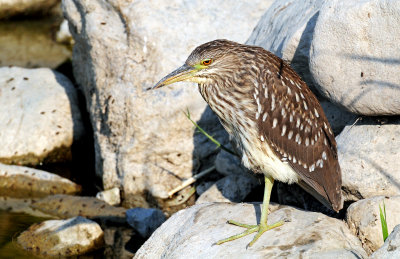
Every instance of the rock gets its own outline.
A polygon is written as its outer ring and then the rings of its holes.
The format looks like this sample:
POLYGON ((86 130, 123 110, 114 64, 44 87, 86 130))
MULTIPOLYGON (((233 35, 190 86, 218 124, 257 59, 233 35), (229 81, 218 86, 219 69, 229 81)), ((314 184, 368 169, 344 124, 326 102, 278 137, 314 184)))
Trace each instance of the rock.
POLYGON ((81 188, 82 187, 67 179, 59 176, 58 175, 35 169, 21 166, 5 165, 0 163, 0 196, 4 196, 18 198, 39 198, 54 194, 75 194, 81 192, 81 188))
POLYGON ((310 71, 322 94, 335 103, 342 105, 348 110, 355 113, 367 115, 393 115, 400 114, 400 94, 398 90, 400 79, 399 69, 400 47, 398 43, 400 31, 394 28, 400 27, 400 21, 396 15, 400 12, 400 1, 375 0, 359 1, 350 1, 332 0, 327 2, 321 9, 314 30, 310 54, 310 71))
POLYGON ((351 230, 361 241, 365 250, 370 254, 375 251, 383 245, 382 229, 381 228, 379 205, 383 208, 383 203, 385 204, 388 233, 391 233, 396 225, 400 224, 400 196, 385 197, 383 196, 378 196, 358 201, 349 206, 347 211, 346 220, 351 230))
POLYGON ((281 58, 289 62, 294 69, 303 79, 314 93, 316 93, 313 80, 309 70, 309 53, 315 25, 321 8, 326 1, 322 0, 301 1, 297 0, 282 0, 274 2, 262 17, 253 31, 246 43, 252 45, 256 45, 265 48, 281 58))
POLYGON ((0 0, 0 19, 6 19, 15 16, 28 15, 32 15, 45 14, 51 12, 53 8, 57 6, 59 0, 0 0))
POLYGON ((142 237, 146 238, 150 236, 166 219, 166 218, 162 211, 158 209, 150 208, 152 209, 142 208, 134 208, 126 211, 126 217, 128 224, 134 228, 142 237))
POLYGON ((369 257, 372 259, 383 259, 400 258, 400 225, 397 225, 390 234, 387 238, 383 246, 380 248, 369 257))
POLYGON ((73 45, 73 41, 74 42, 71 34, 69 30, 68 22, 65 18, 60 25, 59 29, 56 34, 56 41, 59 43, 63 43, 71 45, 73 45))
POLYGON ((54 218, 54 216, 46 214, 38 210, 31 207, 30 206, 37 200, 27 198, 23 199, 4 197, 0 197, 0 211, 5 211, 15 213, 24 213, 24 215, 28 215, 36 217, 45 218, 54 218))
POLYGON ((227 176, 219 180, 214 184, 207 190, 197 199, 196 204, 206 203, 211 202, 242 202, 251 191, 257 186, 261 183, 255 176, 248 174, 247 176, 241 175, 233 175, 227 176))
POLYGON ((0 62, 0 66, 16 66, 28 68, 46 67, 54 69, 66 61, 71 58, 72 53, 70 44, 63 44, 54 40, 56 37, 54 28, 59 26, 60 22, 59 21, 55 22, 54 19, 43 19, 41 20, 31 20, 25 21, 21 20, 2 22, 0 22, 0 54, 1 58, 0 62))
POLYGON ((80 197, 76 196, 64 195, 58 194, 60 195, 54 195, 43 198, 33 203, 31 207, 40 211, 48 215, 64 219, 77 216, 81 216, 86 217, 92 219, 96 219, 115 222, 125 222, 125 215, 126 209, 119 207, 115 207, 108 205, 108 204, 93 197, 80 197))
MULTIPOLYGON (((233 155, 226 151, 222 150, 218 153, 218 154, 215 161, 216 170, 220 173, 226 176, 233 175, 242 175, 246 176, 252 173, 251 171, 247 169, 242 165, 241 160, 239 157, 233 155)), ((231 148, 230 144, 228 147, 231 148)))
POLYGON ((213 245, 216 241, 241 232, 244 229, 225 223, 229 219, 236 220, 249 224, 255 224, 260 216, 261 204, 249 204, 209 203, 194 206, 176 213, 159 228, 154 233, 136 253, 135 258, 279 258, 283 257, 288 258, 366 258, 366 253, 362 248, 360 242, 349 230, 344 222, 331 218, 319 213, 307 212, 285 206, 272 206, 273 211, 269 216, 269 222, 286 221, 283 226, 265 232, 251 248, 245 248, 252 239, 254 234, 220 245, 213 245))
POLYGON ((339 160, 342 171, 342 176, 344 195, 346 200, 356 200, 381 195, 391 196, 396 195, 400 195, 400 177, 398 168, 400 168, 400 161, 397 154, 400 147, 400 139, 397 137, 400 133, 400 118, 393 117, 384 119, 376 118, 364 118, 352 126, 346 126, 342 133, 337 138, 338 152, 339 160))
POLYGON ((33 165, 45 163, 70 161, 71 157, 71 146, 74 140, 80 139, 84 135, 84 130, 79 109, 76 90, 70 81, 60 73, 45 68, 37 69, 28 69, 13 67, 1 67, 0 72, 0 83, 2 87, 0 91, 0 126, 0 162, 8 164, 33 165))
POLYGON ((321 98, 320 99, 320 103, 328 120, 334 134, 337 135, 341 133, 345 126, 347 126, 351 125, 357 120, 358 116, 355 114, 351 113, 336 105, 328 101, 321 98))
POLYGON ((18 236, 17 241, 23 248, 37 255, 48 256, 55 256, 59 257, 80 255, 95 249, 100 248, 103 244, 103 232, 99 225, 95 222, 81 217, 76 217, 65 220, 50 220, 37 224, 32 225, 29 229, 25 231, 18 236))
POLYGON ((199 196, 203 194, 205 192, 213 185, 217 182, 214 181, 203 181, 201 182, 197 185, 196 185, 195 189, 196 187, 196 194, 199 196))
POLYGON ((125 195, 124 207, 150 207, 149 200, 164 199, 168 197, 168 191, 180 185, 182 181, 195 174, 204 159, 215 153, 215 144, 209 141, 204 135, 195 133, 194 127, 182 111, 190 111, 192 119, 200 124, 205 130, 223 143, 227 142, 226 134, 204 102, 194 84, 181 84, 187 87, 165 88, 153 91, 144 90, 153 85, 161 78, 183 63, 192 50, 199 44, 218 38, 227 38, 243 43, 259 18, 272 1, 263 1, 239 2, 233 6, 231 1, 222 0, 207 2, 191 0, 183 2, 179 0, 167 1, 111 1, 101 2, 85 0, 65 0, 63 4, 64 13, 70 24, 70 29, 75 41, 73 56, 74 75, 84 91, 94 130, 96 151, 96 171, 102 176, 104 188, 120 187, 125 195))
POLYGON ((120 191, 119 188, 116 187, 114 188, 97 193, 96 198, 100 200, 104 201, 108 204, 113 206, 118 205, 121 203, 120 195, 120 191))

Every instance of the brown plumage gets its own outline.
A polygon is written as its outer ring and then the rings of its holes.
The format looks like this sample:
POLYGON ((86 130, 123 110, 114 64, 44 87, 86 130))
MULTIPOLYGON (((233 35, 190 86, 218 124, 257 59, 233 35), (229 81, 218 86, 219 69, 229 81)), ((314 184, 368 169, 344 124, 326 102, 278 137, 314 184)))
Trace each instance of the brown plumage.
POLYGON ((244 163, 255 172, 266 173, 253 157, 243 145, 242 134, 252 141, 264 142, 282 162, 289 164, 298 175, 299 179, 285 179, 273 178, 287 182, 297 182, 305 189, 323 203, 337 211, 342 208, 341 187, 341 173, 337 157, 336 141, 321 106, 315 96, 293 69, 280 58, 260 47, 244 45, 224 40, 217 40, 202 45, 195 49, 186 62, 189 66, 204 58, 212 58, 215 64, 218 60, 222 65, 215 72, 205 74, 204 78, 211 79, 200 82, 199 89, 203 97, 218 116, 226 129, 238 143, 245 156, 244 163))
POLYGON ((325 205, 337 211, 341 209, 343 205, 341 193, 341 173, 338 161, 336 144, 334 136, 324 113, 317 99, 307 86, 291 67, 278 57, 260 47, 244 45, 225 40, 216 40, 204 44, 196 48, 187 59, 184 65, 161 80, 154 88, 180 81, 189 81, 198 83, 200 93, 220 119, 221 123, 237 144, 239 149, 242 153, 242 161, 244 165, 256 173, 262 173, 272 179, 270 187, 272 188, 273 179, 290 183, 296 182, 325 205))

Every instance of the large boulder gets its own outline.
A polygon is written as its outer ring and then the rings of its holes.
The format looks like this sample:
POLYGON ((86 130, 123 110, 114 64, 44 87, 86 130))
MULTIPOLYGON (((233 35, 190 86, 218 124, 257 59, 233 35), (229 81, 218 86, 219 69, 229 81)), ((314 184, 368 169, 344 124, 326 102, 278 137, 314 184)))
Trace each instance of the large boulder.
POLYGON ((343 106, 348 110, 355 113, 367 115, 389 115, 400 114, 400 93, 399 88, 400 76, 399 72, 400 54, 400 47, 398 43, 400 32, 397 28, 400 26, 398 15, 400 11, 400 2, 383 0, 357 0, 349 1, 333 0, 327 2, 320 11, 315 27, 311 46, 310 61, 310 70, 315 81, 319 86, 321 93, 332 101, 343 106))
POLYGON ((0 22, 0 54, 1 58, 0 62, 0 66, 10 66, 10 65, 28 68, 48 67, 54 69, 71 58, 72 52, 68 44, 62 44, 54 40, 55 37, 56 39, 55 28, 60 22, 49 18, 48 19, 34 20, 16 20, 4 22, 0 22))
POLYGON ((81 187, 73 182, 67 179, 51 173, 27 167, 10 165, 5 165, 0 163, 0 196, 3 196, 17 198, 39 198, 54 194, 75 194, 81 192, 81 187))
POLYGON ((204 203, 181 211, 175 214, 164 223, 136 253, 135 258, 282 258, 366 258, 366 253, 362 248, 360 242, 349 230, 344 222, 326 216, 320 213, 308 212, 285 206, 272 206, 268 221, 272 223, 282 220, 286 221, 282 226, 265 232, 251 248, 245 248, 252 239, 254 234, 220 245, 215 245, 215 241, 243 232, 243 228, 227 224, 226 221, 230 219, 249 224, 256 224, 260 216, 261 204, 204 203))
POLYGON ((400 118, 394 117, 392 118, 364 118, 360 120, 354 125, 346 126, 342 133, 337 137, 338 153, 339 160, 342 171, 342 175, 343 187, 346 200, 357 200, 380 195, 392 196, 393 195, 400 195, 400 169, 400 161, 398 155, 398 151, 400 148, 400 140, 398 137, 400 133, 400 118))
POLYGON ((47 14, 45 13, 55 12, 51 9, 57 8, 59 0, 0 0, 0 19, 4 19, 14 17, 12 16, 30 15, 47 14))
POLYGON ((347 211, 346 220, 352 232, 360 239, 365 250, 370 254, 380 248, 384 244, 381 223, 379 206, 383 210, 385 205, 388 233, 391 233, 396 225, 400 224, 400 196, 384 197, 383 195, 371 198, 365 199, 352 204, 347 211))
POLYGON ((77 217, 65 220, 50 220, 37 224, 32 225, 29 229, 20 234, 17 239, 18 244, 22 246, 25 250, 37 255, 41 255, 47 257, 62 257, 80 255, 99 248, 104 244, 103 236, 103 232, 99 225, 95 222, 81 217, 77 217))
POLYGON ((104 188, 120 187, 125 196, 125 206, 134 206, 147 207, 158 200, 168 198, 168 191, 173 189, 199 169, 201 162, 215 152, 215 145, 201 134, 196 134, 192 124, 183 113, 189 110, 193 120, 197 121, 204 129, 222 142, 227 143, 226 134, 219 124, 214 114, 208 110, 195 85, 185 83, 180 86, 168 87, 154 91, 145 91, 168 73, 182 64, 190 53, 197 45, 218 38, 225 38, 244 43, 259 18, 272 1, 257 1, 231 3, 231 1, 221 0, 211 2, 174 0, 170 1, 122 1, 64 0, 63 5, 64 13, 70 24, 70 30, 76 42, 73 53, 74 75, 84 91, 95 135, 96 171, 102 177, 104 188))
POLYGON ((63 162, 71 160, 71 146, 74 141, 80 139, 84 134, 84 128, 79 110, 76 90, 68 78, 57 72, 47 68, 33 69, 27 69, 15 67, 1 67, 0 72, 0 104, 0 162, 8 164, 31 165, 53 162, 63 162))

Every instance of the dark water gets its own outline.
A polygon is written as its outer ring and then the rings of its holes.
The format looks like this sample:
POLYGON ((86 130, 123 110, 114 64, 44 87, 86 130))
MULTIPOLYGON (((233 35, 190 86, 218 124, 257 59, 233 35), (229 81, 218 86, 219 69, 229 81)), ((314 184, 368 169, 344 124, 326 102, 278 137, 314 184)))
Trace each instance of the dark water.
MULTIPOLYGON (((17 237, 24 231, 29 228, 32 224, 41 222, 48 219, 35 217, 22 213, 16 213, 0 210, 0 259, 23 259, 27 258, 32 259, 55 258, 53 257, 39 257, 24 251, 17 243, 17 237)), ((113 258, 123 259, 132 258, 135 251, 146 241, 137 236, 131 228, 124 226, 110 226, 103 229, 106 244, 103 248, 83 255, 71 257, 70 258, 88 259, 113 258)))
POLYGON ((27 253, 19 247, 16 241, 19 234, 29 228, 32 224, 40 222, 45 219, 35 217, 22 213, 13 213, 5 211, 0 210, 0 258, 2 259, 11 258, 9 259, 29 258, 34 259, 38 258, 27 253))

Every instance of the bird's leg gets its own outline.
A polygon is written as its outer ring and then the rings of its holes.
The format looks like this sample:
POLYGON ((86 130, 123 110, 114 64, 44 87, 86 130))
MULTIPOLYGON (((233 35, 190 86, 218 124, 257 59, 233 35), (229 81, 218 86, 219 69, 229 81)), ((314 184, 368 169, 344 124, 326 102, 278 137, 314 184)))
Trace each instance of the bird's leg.
POLYGON ((244 224, 231 220, 227 221, 230 224, 246 228, 248 229, 242 233, 227 238, 219 241, 215 244, 222 244, 226 242, 232 241, 252 233, 257 232, 257 233, 253 239, 248 245, 250 248, 254 244, 263 233, 271 229, 281 226, 283 223, 283 221, 280 221, 274 224, 270 225, 267 224, 268 213, 268 209, 270 198, 272 188, 274 180, 271 176, 265 176, 265 187, 264 194, 260 224, 258 225, 252 225, 244 224))

